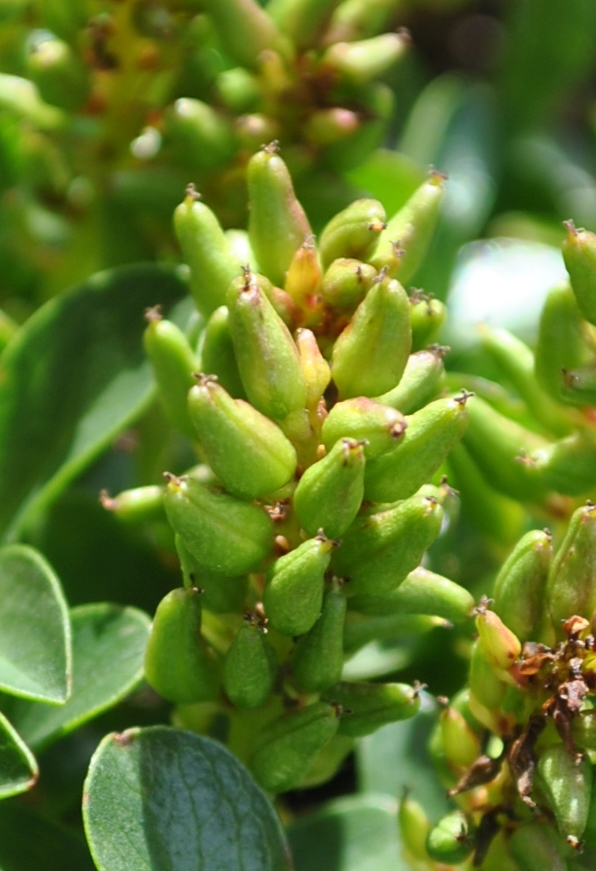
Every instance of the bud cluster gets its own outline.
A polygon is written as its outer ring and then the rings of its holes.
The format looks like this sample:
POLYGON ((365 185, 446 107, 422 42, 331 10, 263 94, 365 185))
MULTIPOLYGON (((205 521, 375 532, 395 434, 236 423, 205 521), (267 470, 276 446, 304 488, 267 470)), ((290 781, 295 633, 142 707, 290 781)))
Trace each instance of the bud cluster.
MULTIPOLYGON (((454 494, 442 477, 444 461, 466 431, 470 393, 449 394, 444 388, 443 349, 433 344, 441 310, 416 290, 410 297, 404 288, 429 242, 442 194, 443 178, 435 172, 389 222, 379 201, 358 200, 328 222, 317 245, 275 142, 253 156, 248 165, 250 220, 243 242, 248 261, 241 262, 213 213, 191 189, 175 213, 175 227, 190 274, 190 289, 205 326, 198 354, 183 333, 152 310, 148 313, 147 348, 166 415, 174 428, 193 438, 201 464, 182 475, 167 473, 162 502, 176 539, 185 586, 168 594, 157 609, 146 657, 146 678, 159 693, 177 705, 176 722, 201 730, 225 721, 228 745, 246 761, 263 787, 276 793, 329 778, 358 738, 390 722, 412 716, 419 707, 420 685, 342 681, 344 660, 358 649, 344 634, 356 625, 361 645, 373 639, 378 616, 415 614, 457 623, 471 614, 474 603, 469 591, 421 566, 426 551, 441 533, 445 504, 454 494)), ((113 506, 127 501, 122 493, 113 506)))

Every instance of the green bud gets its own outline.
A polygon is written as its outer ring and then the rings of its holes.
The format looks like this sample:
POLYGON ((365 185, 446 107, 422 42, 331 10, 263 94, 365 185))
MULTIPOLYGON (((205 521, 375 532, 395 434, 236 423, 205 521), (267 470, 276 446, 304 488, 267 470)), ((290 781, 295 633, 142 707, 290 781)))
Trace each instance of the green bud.
POLYGON ((475 848, 475 834, 474 829, 469 819, 463 812, 458 810, 445 815, 431 830, 426 839, 426 849, 429 856, 432 860, 448 865, 456 865, 465 861, 475 848))
POLYGON ((264 789, 275 793, 284 792, 299 786, 313 763, 313 759, 331 740, 338 731, 340 711, 335 705, 324 702, 316 702, 301 709, 283 714, 265 727, 260 736, 256 748, 250 761, 250 767, 256 779, 264 789))
POLYGON ((410 791, 405 790, 399 803, 398 816, 399 833, 404 850, 406 861, 412 862, 427 861, 428 857, 425 846, 426 838, 431 828, 431 824, 422 805, 411 797, 410 791))
POLYGON ((339 0, 270 0, 267 6, 268 13, 284 33, 288 35, 297 49, 301 50, 313 47, 317 44, 339 0))
POLYGON ((382 595, 397 588, 410 572, 420 564, 424 553, 440 532, 443 514, 437 499, 416 495, 386 510, 358 518, 344 537, 342 547, 334 554, 333 569, 337 575, 350 579, 349 595, 370 594, 382 595))
POLYGON ((362 123, 362 117, 355 111, 338 106, 315 110, 309 115, 304 127, 304 136, 307 142, 319 148, 333 145, 341 142, 359 130, 362 123))
POLYGON ((378 235, 385 227, 386 214, 383 205, 375 199, 358 199, 337 214, 327 223, 320 236, 319 247, 323 267, 326 271, 336 259, 364 260, 374 249, 378 240, 378 235))
POLYGON ((160 398, 168 420, 178 430, 194 441, 195 435, 188 413, 186 397, 195 380, 193 376, 197 361, 196 356, 183 332, 172 322, 162 318, 157 307, 146 311, 145 316, 148 322, 144 335, 144 347, 151 364, 158 387, 160 398))
POLYGON ((324 696, 334 704, 340 704, 344 712, 339 725, 339 733, 353 738, 363 737, 372 733, 386 724, 410 718, 416 714, 420 705, 420 688, 401 683, 341 682, 325 691, 324 696))
POLYGON ((567 230, 567 235, 562 245, 563 258, 570 277, 571 285, 581 313, 592 324, 596 324, 596 234, 582 228, 576 228, 572 220, 563 223, 567 230))
POLYGON ((204 372, 209 372, 216 376, 220 384, 235 398, 247 398, 239 372, 234 350, 229 321, 229 312, 227 306, 220 306, 210 316, 204 331, 200 357, 200 366, 196 368, 204 372))
POLYGON ((547 802, 554 815, 560 833, 570 846, 577 847, 585 829, 589 812, 592 782, 592 763, 588 757, 572 754, 563 743, 549 746, 538 759, 537 768, 538 781, 547 802))
POLYGON ((592 709, 581 711, 573 718, 572 725, 572 737, 577 746, 583 749, 592 751, 596 749, 596 710, 592 709))
POLYGON ((404 437, 390 451, 367 463, 365 474, 365 496, 369 501, 388 502, 409 498, 427 481, 431 478, 444 462, 453 446, 462 438, 468 424, 467 400, 472 395, 463 390, 460 396, 436 400, 406 418, 407 427, 404 437))
POLYGON ((202 7, 208 13, 214 23, 224 51, 238 64, 249 69, 258 69, 259 54, 268 49, 282 51, 286 56, 291 54, 290 45, 287 39, 283 37, 270 15, 254 0, 202 0, 202 7))
POLYGON ((242 400, 235 400, 210 376, 200 376, 199 382, 188 393, 188 409, 205 459, 230 493, 248 500, 262 497, 277 490, 293 478, 296 469, 297 459, 295 449, 275 423, 242 400))
POLYGON ((321 290, 322 296, 328 305, 341 311, 353 311, 361 302, 372 285, 378 273, 372 266, 354 259, 346 258, 339 258, 331 263, 324 274, 321 290))
POLYGON ((448 765, 457 769, 465 769, 470 767, 482 753, 482 745, 479 737, 469 724, 463 714, 454 707, 446 706, 441 712, 439 719, 439 726, 445 759, 448 765))
POLYGON ((284 290, 299 308, 301 321, 307 326, 316 325, 321 322, 323 315, 323 299, 321 295, 322 273, 317 252, 314 243, 314 237, 306 239, 303 243, 295 252, 289 266, 285 279, 284 290))
POLYGON ((185 97, 177 99, 165 113, 165 133, 173 148, 174 154, 182 163, 203 171, 216 169, 226 164, 232 157, 236 148, 233 129, 228 119, 221 113, 208 104, 200 100, 185 97))
POLYGON ((551 533, 547 530, 532 530, 522 537, 501 568, 495 582, 493 593, 494 609, 504 622, 518 637, 522 642, 539 637, 544 618, 545 592, 552 556, 551 533))
POLYGON ((321 431, 321 438, 326 450, 330 451, 341 438, 351 438, 363 443, 364 455, 369 461, 391 450, 404 435, 407 424, 403 415, 394 409, 365 397, 356 397, 335 404, 324 421, 321 431))
POLYGON ((353 127, 352 132, 325 147, 320 154, 320 163, 335 173, 356 168, 362 165, 375 150, 380 147, 386 135, 387 125, 395 110, 395 97, 393 89, 383 82, 373 81, 360 86, 352 98, 355 104, 366 107, 365 113, 361 113, 358 124, 353 127))
POLYGON ((190 477, 178 478, 167 473, 168 482, 164 496, 164 502, 169 521, 175 532, 180 535, 191 554, 208 569, 232 577, 245 574, 256 569, 272 551, 274 535, 273 523, 264 509, 257 505, 244 502, 228 494, 207 487, 190 477))
POLYGON ((513 833, 509 842, 511 854, 518 863, 520 871, 568 871, 568 866, 564 856, 565 846, 555 831, 544 821, 538 822, 523 822, 513 833))
POLYGON ((355 595, 349 600, 350 609, 366 615, 403 614, 424 614, 440 617, 452 623, 459 623, 470 616, 474 607, 474 599, 469 591, 450 580, 420 566, 410 572, 396 589, 384 595, 366 594, 355 595))
POLYGON ((335 342, 332 355, 332 376, 342 399, 358 396, 374 396, 384 393, 397 385, 405 369, 411 349, 411 333, 408 296, 398 281, 381 278, 373 285, 353 316, 351 321, 335 342))
POLYGON ((201 604, 203 609, 216 613, 236 613, 243 608, 248 588, 248 579, 246 575, 235 577, 230 577, 206 568, 194 556, 189 550, 181 536, 176 533, 175 538, 176 549, 179 557, 185 587, 198 587, 201 592, 201 604))
POLYGON ((27 72, 29 77, 36 85, 42 98, 45 102, 70 112, 76 111, 84 104, 89 95, 91 82, 89 69, 74 53, 69 44, 45 31, 35 31, 27 60, 27 72))
POLYGON ((444 303, 420 291, 415 290, 410 296, 411 309, 410 316, 412 328, 412 346, 415 351, 425 349, 437 340, 447 315, 447 309, 444 303))
POLYGON ((164 487, 156 485, 150 485, 122 491, 115 497, 110 497, 107 491, 101 490, 99 497, 100 502, 104 508, 112 512, 121 520, 134 523, 163 518, 164 514, 163 499, 164 487))
POLYGON ((307 398, 306 384, 297 347, 288 329, 252 276, 247 273, 243 286, 239 289, 233 287, 228 296, 231 332, 238 366, 244 387, 251 403, 261 412, 271 418, 282 420, 292 412, 305 407, 307 398))
POLYGON ((321 612, 324 590, 324 576, 331 558, 331 551, 335 543, 320 534, 314 538, 309 539, 290 552, 278 558, 268 570, 263 600, 267 616, 272 627, 284 635, 293 636, 303 635, 313 627, 321 612))
POLYGON ((365 40, 350 42, 337 42, 330 46, 324 54, 322 60, 324 67, 329 68, 350 82, 360 84, 371 81, 385 73, 398 61, 404 57, 412 40, 406 30, 395 33, 386 33, 374 36, 365 40))
POLYGON ((570 520, 566 534, 554 557, 548 578, 546 601, 552 624, 557 636, 561 636, 561 622, 576 614, 590 619, 596 608, 596 506, 589 502, 575 511, 570 520))
POLYGON ((225 296, 230 283, 241 271, 241 264, 232 253, 230 244, 213 211, 201 202, 192 185, 188 185, 186 199, 174 211, 174 228, 182 250, 182 255, 190 270, 190 290, 197 308, 203 315, 208 316, 217 308, 225 303, 225 296))
POLYGON ((267 641, 266 631, 256 618, 248 616, 241 625, 225 655, 223 666, 223 686, 226 694, 232 703, 240 707, 255 707, 263 703, 272 692, 277 671, 277 663, 275 653, 267 641))
POLYGON ((578 390, 573 376, 565 378, 565 372, 573 372, 594 364, 596 357, 596 334, 593 327, 584 320, 578 307, 576 299, 570 287, 566 285, 553 289, 547 296, 541 317, 535 357, 535 369, 538 382, 549 395, 558 401, 573 405, 581 406, 594 403, 596 392, 578 390))
POLYGON ((389 221, 385 229, 380 235, 376 249, 368 261, 379 270, 386 268, 390 277, 398 277, 402 284, 409 282, 421 263, 430 243, 437 221, 443 194, 445 176, 433 170, 427 180, 423 183, 407 202, 389 221))
POLYGON ((308 633, 300 638, 295 648, 292 660, 292 669, 296 683, 300 691, 307 693, 314 693, 322 691, 337 683, 341 677, 344 656, 343 645, 343 633, 346 610, 346 599, 341 584, 335 583, 325 594, 320 616, 308 633))
POLYGON ((219 694, 219 668, 217 660, 200 633, 202 613, 200 592, 195 588, 180 588, 171 591, 159 603, 153 622, 145 654, 145 676, 149 684, 167 700, 181 704, 215 700, 219 694))
POLYGON ((480 332, 483 347, 497 365, 505 378, 510 381, 526 404, 533 417, 547 429, 557 435, 566 435, 572 426, 568 412, 562 410, 558 404, 541 388, 536 379, 534 354, 524 342, 507 330, 482 325, 480 332))
POLYGON ((277 142, 273 142, 251 157, 247 167, 247 177, 250 209, 249 220, 249 237, 260 268, 275 285, 283 286, 286 272, 289 268, 295 253, 312 232, 307 218, 295 195, 291 178, 285 163, 279 155, 277 142))
POLYGON ((301 527, 310 535, 315 535, 321 528, 329 538, 339 538, 353 522, 361 506, 364 493, 365 456, 362 443, 351 439, 342 439, 336 443, 330 453, 307 469, 299 481, 294 494, 293 503, 301 527))
POLYGON ((261 85, 258 77, 243 67, 235 67, 230 69, 224 69, 218 75, 215 81, 215 86, 218 96, 227 108, 238 114, 253 111, 261 99, 261 85))
POLYGON ((306 408, 311 409, 316 408, 331 379, 330 367, 320 351, 314 334, 310 329, 302 328, 296 331, 295 341, 307 390, 306 408))

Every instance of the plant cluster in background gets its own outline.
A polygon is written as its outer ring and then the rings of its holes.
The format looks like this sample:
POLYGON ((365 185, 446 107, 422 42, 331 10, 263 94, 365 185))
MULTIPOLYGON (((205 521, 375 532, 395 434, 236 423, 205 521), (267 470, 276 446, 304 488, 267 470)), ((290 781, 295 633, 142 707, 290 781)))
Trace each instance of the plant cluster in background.
POLYGON ((93 2, 6 0, 0 3, 0 373, 0 869, 28 869, 219 868, 459 871, 575 871, 596 867, 596 791, 592 791, 596 683, 594 505, 596 489, 596 236, 579 226, 596 227, 593 110, 595 8, 591 0, 570 0, 562 11, 546 0, 506 4, 493 0, 209 0, 93 2))

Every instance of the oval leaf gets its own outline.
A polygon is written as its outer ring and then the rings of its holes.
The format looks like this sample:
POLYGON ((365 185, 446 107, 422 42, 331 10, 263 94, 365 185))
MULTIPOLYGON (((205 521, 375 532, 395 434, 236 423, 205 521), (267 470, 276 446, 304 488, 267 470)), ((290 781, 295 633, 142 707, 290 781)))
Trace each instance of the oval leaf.
POLYGON ((71 612, 73 654, 72 692, 66 704, 58 708, 18 699, 2 706, 22 736, 32 748, 38 749, 74 729, 122 700, 142 678, 145 648, 150 627, 150 618, 138 609, 105 603, 98 603, 74 608, 71 612))
POLYGON ((102 741, 92 759, 85 787, 83 813, 87 835, 93 857, 100 871, 187 871, 194 868, 204 871, 281 871, 292 867, 278 818, 268 799, 241 764, 221 744, 195 734, 163 726, 155 726, 109 735, 102 741))
POLYGON ((0 688, 11 694, 55 704, 63 704, 70 693, 71 669, 71 637, 67 606, 57 577, 39 553, 32 548, 22 545, 11 545, 0 550, 0 688))
POLYGON ((308 815, 290 828, 288 834, 293 853, 297 871, 380 871, 408 871, 409 867, 400 856, 400 848, 397 831, 397 801, 385 796, 365 796, 345 798, 329 803, 321 811, 308 815))
POLYGON ((72 833, 59 827, 54 823, 10 801, 2 801, 0 805, 0 871, 80 871, 94 871, 94 866, 87 848, 83 841, 72 833))
POLYGON ((34 756, 5 717, 0 713, 0 798, 4 798, 29 790, 35 783, 39 774, 37 763, 34 756))
POLYGON ((5 349, 0 361, 0 534, 15 537, 27 513, 55 496, 142 410, 152 395, 153 378, 142 346, 144 308, 160 303, 166 310, 185 296, 187 286, 172 268, 148 264, 130 266, 99 273, 75 290, 49 301, 31 317, 5 349))

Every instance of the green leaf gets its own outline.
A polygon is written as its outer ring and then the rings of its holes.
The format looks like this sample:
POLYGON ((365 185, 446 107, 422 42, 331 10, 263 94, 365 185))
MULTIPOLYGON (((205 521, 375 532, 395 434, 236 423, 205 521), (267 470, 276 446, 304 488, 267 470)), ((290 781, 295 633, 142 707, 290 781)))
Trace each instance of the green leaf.
POLYGON ((142 678, 145 648, 150 626, 150 618, 138 609, 105 603, 99 603, 71 609, 73 656, 72 693, 65 705, 57 708, 22 700, 7 701, 3 708, 22 736, 32 748, 38 749, 68 733, 122 700, 142 678))
POLYGON ((331 802, 322 810, 304 818, 289 828, 288 835, 297 871, 408 871, 409 867, 401 857, 397 829, 397 801, 385 796, 355 796, 331 802))
POLYGON ((51 568, 37 551, 25 545, 11 545, 0 550, 0 688, 11 694, 54 704, 63 704, 69 695, 71 679, 71 637, 67 606, 58 580, 51 568))
POLYGON ((83 816, 91 852, 100 871, 187 871, 192 868, 207 871, 281 871, 292 868, 278 818, 265 795, 238 761, 220 744, 195 734, 163 726, 130 729, 123 733, 105 736, 92 759, 84 791, 83 816))
POLYGON ((50 502, 145 407, 152 394, 153 379, 142 345, 145 307, 161 303, 166 310, 184 296, 187 288, 173 269, 150 264, 124 267, 97 274, 80 287, 47 303, 20 329, 0 359, 0 533, 15 538, 30 512, 50 502))
POLYGON ((0 802, 0 871, 70 871, 94 871, 93 862, 83 841, 50 821, 10 801, 0 802))
POLYGON ((29 790, 35 783, 39 774, 37 763, 34 756, 6 718, 0 713, 0 798, 4 798, 29 790))

